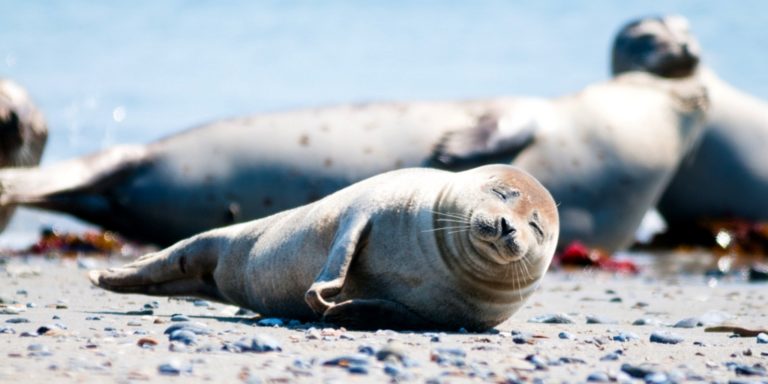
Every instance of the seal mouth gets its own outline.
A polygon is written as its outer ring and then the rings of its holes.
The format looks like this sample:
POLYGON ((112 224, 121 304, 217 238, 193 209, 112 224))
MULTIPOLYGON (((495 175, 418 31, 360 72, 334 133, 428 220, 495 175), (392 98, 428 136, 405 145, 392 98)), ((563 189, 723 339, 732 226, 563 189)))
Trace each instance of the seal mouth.
POLYGON ((664 60, 661 61, 654 72, 658 75, 667 78, 682 78, 687 77, 693 74, 698 66, 700 59, 697 57, 690 54, 686 54, 681 57, 668 57, 664 60))

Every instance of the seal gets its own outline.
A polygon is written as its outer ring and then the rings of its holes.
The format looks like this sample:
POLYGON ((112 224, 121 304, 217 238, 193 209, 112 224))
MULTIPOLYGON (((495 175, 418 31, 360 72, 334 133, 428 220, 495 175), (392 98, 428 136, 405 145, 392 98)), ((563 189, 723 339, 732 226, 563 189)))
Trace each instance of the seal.
POLYGON ((579 93, 555 99, 513 98, 458 102, 379 103, 297 110, 222 121, 177 134, 145 146, 125 146, 37 169, 0 171, 0 205, 22 204, 69 213, 135 239, 167 245, 206 230, 266 216, 313 201, 373 175, 400 168, 425 166, 457 171, 495 162, 520 166, 542 181, 561 205, 561 238, 565 243, 575 240, 611 251, 629 244, 642 213, 653 204, 699 130, 704 91, 692 80, 667 80, 639 72, 587 87, 579 93))
POLYGON ((618 33, 613 51, 614 63, 613 74, 621 74, 628 70, 642 70, 668 77, 696 77, 708 90, 711 105, 707 113, 707 121, 701 141, 695 150, 683 162, 659 203, 659 209, 671 227, 687 227, 693 222, 710 219, 738 218, 757 221, 768 219, 768 163, 768 103, 737 89, 721 79, 710 69, 700 63, 699 43, 690 31, 687 20, 680 16, 646 17, 630 22, 618 33))
POLYGON ((556 205, 547 190, 529 174, 509 165, 490 165, 458 173, 418 168, 393 171, 366 179, 316 202, 255 221, 212 230, 193 237, 121 267, 88 273, 92 283, 113 292, 155 295, 193 295, 249 308, 265 316, 329 322, 359 329, 397 328, 404 329, 486 330, 508 319, 535 289, 550 264, 558 239, 558 217, 556 205))
MULTIPOLYGON (((0 79, 0 168, 11 167, 27 167, 39 164, 47 139, 47 126, 43 115, 33 103, 28 94, 21 86, 7 79, 0 79)), ((12 216, 15 208, 11 206, 0 207, 0 230, 4 229, 12 216)))

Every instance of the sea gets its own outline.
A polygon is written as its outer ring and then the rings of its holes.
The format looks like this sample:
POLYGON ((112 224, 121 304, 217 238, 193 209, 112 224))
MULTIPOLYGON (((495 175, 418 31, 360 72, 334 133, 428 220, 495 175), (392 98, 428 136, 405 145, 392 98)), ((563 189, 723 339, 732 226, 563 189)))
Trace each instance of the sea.
MULTIPOLYGON (((562 0, 522 1, 213 1, 167 0, 162 1, 0 0, 0 76, 12 79, 24 86, 45 114, 51 133, 42 164, 49 164, 124 143, 144 143, 217 119, 277 110, 342 103, 390 100, 421 100, 466 99, 517 95, 550 97, 574 92, 589 84, 609 78, 609 49, 616 30, 633 18, 652 15, 677 14, 687 17, 702 45, 705 63, 730 83, 757 96, 768 99, 768 29, 765 24, 768 2, 759 0, 721 1, 584 1, 562 0)), ((41 227, 50 226, 66 230, 85 230, 90 226, 65 216, 22 208, 0 239, 0 246, 17 246, 33 241, 41 227)))

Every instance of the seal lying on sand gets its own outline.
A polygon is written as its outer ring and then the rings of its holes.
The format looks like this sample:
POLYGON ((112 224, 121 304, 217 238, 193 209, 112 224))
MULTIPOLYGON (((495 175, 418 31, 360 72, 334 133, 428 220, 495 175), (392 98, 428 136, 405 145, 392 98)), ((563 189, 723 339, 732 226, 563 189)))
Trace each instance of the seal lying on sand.
MULTIPOLYGON (((25 90, 17 84, 6 79, 0 79, 0 168, 33 166, 39 164, 47 138, 47 127, 43 115, 33 104, 25 90)), ((10 206, 0 207, 0 230, 4 229, 13 214, 14 207, 10 206)))
POLYGON ((768 220, 768 128, 768 104, 733 87, 717 77, 711 70, 699 64, 699 44, 689 30, 687 19, 679 16, 643 18, 627 24, 618 34, 614 48, 613 73, 620 74, 629 70, 643 70, 667 77, 697 77, 707 88, 711 102, 704 134, 700 144, 683 163, 660 202, 659 209, 670 225, 684 226, 701 219, 718 219, 736 217, 751 220, 768 220))
POLYGON ((403 169, 369 178, 310 204, 262 219, 206 232, 119 268, 89 272, 92 283, 114 292, 156 295, 193 295, 247 307, 265 316, 325 321, 356 328, 460 329, 484 330, 503 322, 517 310, 536 287, 551 262, 558 238, 558 213, 553 199, 544 187, 527 173, 507 165, 490 165, 459 173, 427 169, 403 169))
POLYGON ((703 90, 693 81, 664 80, 639 72, 587 87, 580 93, 552 100, 520 98, 467 102, 382 103, 292 111, 217 122, 143 146, 124 146, 35 170, 12 170, 0 172, 0 204, 22 204, 66 212, 139 240, 168 244, 208 229, 257 218, 311 202, 367 177, 402 167, 429 166, 461 171, 481 164, 502 163, 518 165, 544 182, 560 204, 563 242, 577 240, 612 251, 629 243, 644 211, 655 203, 675 167, 698 132, 698 119, 703 103, 703 90))

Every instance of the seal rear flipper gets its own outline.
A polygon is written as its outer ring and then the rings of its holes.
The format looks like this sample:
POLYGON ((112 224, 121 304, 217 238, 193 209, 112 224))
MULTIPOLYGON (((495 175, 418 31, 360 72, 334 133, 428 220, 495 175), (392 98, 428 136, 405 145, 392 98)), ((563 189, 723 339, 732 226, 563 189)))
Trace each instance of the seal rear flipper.
POLYGON ((533 143, 538 126, 535 115, 522 108, 516 108, 514 112, 502 115, 495 113, 487 113, 479 117, 475 125, 464 129, 447 132, 436 145, 431 156, 426 162, 426 166, 457 171, 491 163, 509 163, 521 152, 533 143))
POLYGON ((89 272, 88 277, 93 284, 104 289, 119 293, 134 293, 163 296, 196 296, 223 302, 228 302, 221 294, 213 276, 218 261, 217 238, 208 233, 204 233, 190 239, 182 241, 167 249, 154 253, 146 255, 125 266, 98 271, 94 270, 89 272))
POLYGON ((102 152, 40 168, 13 168, 0 171, 0 205, 5 206, 22 204, 72 213, 71 211, 77 209, 76 199, 80 197, 85 201, 91 201, 110 186, 146 162, 148 152, 143 146, 127 146, 114 147, 102 152))
POLYGON ((333 305, 322 316, 322 321, 345 327, 349 329, 366 330, 390 329, 409 330, 439 330, 444 328, 423 318, 406 307, 393 301, 377 299, 354 299, 333 305))

